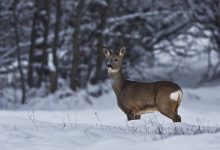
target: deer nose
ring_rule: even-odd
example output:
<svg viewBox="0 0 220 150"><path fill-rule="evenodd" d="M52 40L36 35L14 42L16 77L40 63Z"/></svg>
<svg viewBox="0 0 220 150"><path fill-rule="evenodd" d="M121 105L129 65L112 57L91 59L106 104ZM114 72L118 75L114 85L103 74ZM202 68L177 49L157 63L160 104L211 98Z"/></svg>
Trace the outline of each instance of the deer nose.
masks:
<svg viewBox="0 0 220 150"><path fill-rule="evenodd" d="M112 65L111 64L107 64L107 68L112 68Z"/></svg>

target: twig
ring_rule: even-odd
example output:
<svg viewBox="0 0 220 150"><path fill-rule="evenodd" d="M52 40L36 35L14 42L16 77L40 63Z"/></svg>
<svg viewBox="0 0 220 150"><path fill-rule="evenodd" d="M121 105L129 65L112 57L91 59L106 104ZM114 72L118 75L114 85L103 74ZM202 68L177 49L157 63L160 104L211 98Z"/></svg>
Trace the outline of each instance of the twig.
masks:
<svg viewBox="0 0 220 150"><path fill-rule="evenodd" d="M103 128L103 126L101 121L97 113L95 111L95 115L101 127Z"/></svg>

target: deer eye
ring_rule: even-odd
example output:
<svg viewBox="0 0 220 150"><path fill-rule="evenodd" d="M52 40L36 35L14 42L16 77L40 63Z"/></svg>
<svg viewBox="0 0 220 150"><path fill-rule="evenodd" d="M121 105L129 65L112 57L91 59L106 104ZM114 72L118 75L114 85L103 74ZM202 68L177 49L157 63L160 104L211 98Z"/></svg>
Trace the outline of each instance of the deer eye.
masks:
<svg viewBox="0 0 220 150"><path fill-rule="evenodd" d="M117 59L113 59L115 62L119 60Z"/></svg>

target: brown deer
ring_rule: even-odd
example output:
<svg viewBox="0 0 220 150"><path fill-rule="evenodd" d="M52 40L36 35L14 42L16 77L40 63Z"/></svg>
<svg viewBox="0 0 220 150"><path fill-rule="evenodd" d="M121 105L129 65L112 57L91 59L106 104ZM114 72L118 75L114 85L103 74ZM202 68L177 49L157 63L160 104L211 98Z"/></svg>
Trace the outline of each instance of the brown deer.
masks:
<svg viewBox="0 0 220 150"><path fill-rule="evenodd" d="M162 114L173 120L173 122L181 122L181 116L178 115L178 108L180 104L182 97L183 93L180 87L176 84L172 82L166 81L150 82L148 83L132 81L125 79L122 73L122 64L124 56L126 53L125 47L122 47L116 54L106 48L104 46L102 49L103 53L108 60L107 67L109 76L111 80L112 87L116 95L117 99L117 103L119 107L127 116L128 121L131 120L135 120L140 119L142 114L151 112L158 111Z"/></svg>

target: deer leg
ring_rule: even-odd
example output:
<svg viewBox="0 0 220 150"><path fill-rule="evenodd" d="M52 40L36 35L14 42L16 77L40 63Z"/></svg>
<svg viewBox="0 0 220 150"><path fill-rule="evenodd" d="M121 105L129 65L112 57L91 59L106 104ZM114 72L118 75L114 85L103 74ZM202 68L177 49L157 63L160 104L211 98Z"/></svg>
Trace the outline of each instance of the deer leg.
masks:
<svg viewBox="0 0 220 150"><path fill-rule="evenodd" d="M173 121L174 122L181 122L181 116L177 114L174 115L176 116L172 119Z"/></svg>
<svg viewBox="0 0 220 150"><path fill-rule="evenodd" d="M173 120L173 122L181 122L181 116L177 114L176 115L176 116Z"/></svg>
<svg viewBox="0 0 220 150"><path fill-rule="evenodd" d="M133 120L137 120L141 119L141 115L127 114L127 117L128 121Z"/></svg>
<svg viewBox="0 0 220 150"><path fill-rule="evenodd" d="M180 116L169 108L170 107L160 107L162 108L158 107L159 110L161 114L162 114L173 120L173 122L181 122L181 116Z"/></svg>
<svg viewBox="0 0 220 150"><path fill-rule="evenodd" d="M178 104L174 106L172 110L177 114L178 114L178 109L179 105Z"/></svg>
<svg viewBox="0 0 220 150"><path fill-rule="evenodd" d="M128 114L127 115L127 119L128 121L132 120L136 120L135 115L130 113Z"/></svg>
<svg viewBox="0 0 220 150"><path fill-rule="evenodd" d="M137 120L141 119L141 115L135 115L135 120Z"/></svg>
<svg viewBox="0 0 220 150"><path fill-rule="evenodd" d="M178 110L179 104L176 104L173 108L173 112L177 115L176 119L172 120L175 122L181 122L181 116L178 115Z"/></svg>
<svg viewBox="0 0 220 150"><path fill-rule="evenodd" d="M140 117L137 116L136 118L136 115L134 115L134 113L127 108L122 105L119 105L120 109L127 115L127 119L128 121L132 120L136 120L137 117L137 120L139 118L140 120Z"/></svg>

